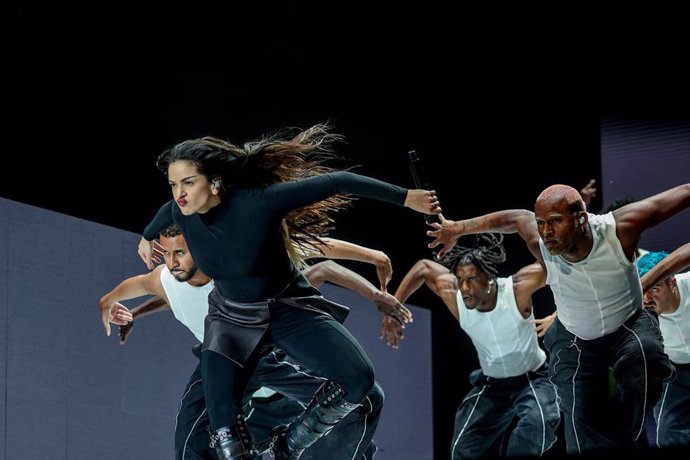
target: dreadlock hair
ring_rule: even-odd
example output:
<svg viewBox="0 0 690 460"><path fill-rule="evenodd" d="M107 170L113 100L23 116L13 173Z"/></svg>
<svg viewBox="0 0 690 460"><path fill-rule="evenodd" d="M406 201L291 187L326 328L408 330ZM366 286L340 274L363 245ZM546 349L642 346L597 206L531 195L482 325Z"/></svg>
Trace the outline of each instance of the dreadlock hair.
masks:
<svg viewBox="0 0 690 460"><path fill-rule="evenodd" d="M504 234L480 233L475 236L473 247L462 247L456 246L444 256L440 263L446 267L454 274L458 265L473 264L483 272L491 279L497 278L498 274L498 265L506 261L506 252L503 244Z"/></svg>
<svg viewBox="0 0 690 460"><path fill-rule="evenodd" d="M263 187L276 183L297 180L332 172L337 170L324 165L326 161L339 158L333 153L332 147L335 142L344 140L342 136L330 132L330 125L325 123L315 125L305 130L294 128L285 128L239 147L228 141L209 136L182 142L166 150L158 157L157 166L166 176L169 164L181 160L191 161L200 173L210 181L220 176L222 183L222 193L227 193L229 189ZM319 247L325 245L321 239L333 228L332 214L349 206L354 199L340 194L290 212L285 217L282 228L286 248L292 260L302 268L306 265L303 258L314 251L324 254Z"/></svg>

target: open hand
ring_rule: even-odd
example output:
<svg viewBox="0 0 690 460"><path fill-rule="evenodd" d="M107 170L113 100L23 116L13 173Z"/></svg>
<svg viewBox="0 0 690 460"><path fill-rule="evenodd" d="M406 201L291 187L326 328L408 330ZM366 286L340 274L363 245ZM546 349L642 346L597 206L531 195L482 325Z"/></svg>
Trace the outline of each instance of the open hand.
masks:
<svg viewBox="0 0 690 460"><path fill-rule="evenodd" d="M447 252L451 250L455 245L461 233L458 233L455 221L445 219L442 214L439 214L439 222L427 223L434 230L428 230L426 235L436 238L427 246L430 248L434 248L442 244L442 249L438 251L437 259L443 258Z"/></svg>
<svg viewBox="0 0 690 460"><path fill-rule="evenodd" d="M404 325L393 317L384 315L382 322L381 333L380 338L386 341L387 345L395 349L399 347L400 340L404 339L404 332L403 334Z"/></svg>

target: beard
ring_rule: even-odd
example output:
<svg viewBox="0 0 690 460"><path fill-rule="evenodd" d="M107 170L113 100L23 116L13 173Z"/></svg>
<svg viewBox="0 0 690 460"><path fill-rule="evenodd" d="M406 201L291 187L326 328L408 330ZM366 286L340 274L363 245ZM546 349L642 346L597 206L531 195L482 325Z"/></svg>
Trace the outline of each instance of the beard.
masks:
<svg viewBox="0 0 690 460"><path fill-rule="evenodd" d="M550 255L555 256L559 256L563 253L565 252L565 248L563 246L559 246L557 247L547 248L548 251Z"/></svg>
<svg viewBox="0 0 690 460"><path fill-rule="evenodd" d="M185 282L191 279L195 274L197 270L197 266L192 266L189 270L185 271L181 271L174 273L173 272L173 276L177 281L181 282Z"/></svg>

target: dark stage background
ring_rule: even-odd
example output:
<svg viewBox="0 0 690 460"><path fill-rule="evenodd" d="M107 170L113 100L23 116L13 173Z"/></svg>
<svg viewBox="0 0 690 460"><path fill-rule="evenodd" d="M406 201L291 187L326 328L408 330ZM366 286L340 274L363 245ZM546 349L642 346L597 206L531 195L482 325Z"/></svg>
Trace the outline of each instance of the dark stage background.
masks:
<svg viewBox="0 0 690 460"><path fill-rule="evenodd" d="M411 188L412 184L405 153L415 148L448 218L457 219L511 207L531 207L540 190L555 182L580 187L593 177L601 184L600 121L607 117L687 118L689 97L686 72L673 51L670 27L654 40L636 35L637 27L613 31L611 26L572 27L557 22L535 26L511 19L466 16L458 25L455 16L439 11L398 10L396 22L389 14L363 10L337 10L313 19L285 5L267 7L258 14L235 11L201 11L189 8L160 11L94 11L17 7L7 19L5 52L5 159L12 157L12 168L3 168L0 196L137 233L170 195L164 177L155 169L155 157L165 148L187 138L214 134L240 143L285 126L305 127L328 120L347 140L339 149L344 165L360 165L355 171ZM467 373L478 366L473 347L440 302L423 289L409 300L432 311L433 386L435 459L448 456L455 408L468 388ZM423 219L411 211L361 199L354 208L340 215L333 236L386 251L395 268L391 292L414 261L430 255ZM507 276L532 260L518 236L506 237L508 259L500 275ZM549 292L541 292L535 305L538 317L553 309ZM590 207L601 209L601 195ZM374 272L362 273L374 282ZM404 341L398 353L407 353ZM473 21L480 31L467 27Z"/></svg>

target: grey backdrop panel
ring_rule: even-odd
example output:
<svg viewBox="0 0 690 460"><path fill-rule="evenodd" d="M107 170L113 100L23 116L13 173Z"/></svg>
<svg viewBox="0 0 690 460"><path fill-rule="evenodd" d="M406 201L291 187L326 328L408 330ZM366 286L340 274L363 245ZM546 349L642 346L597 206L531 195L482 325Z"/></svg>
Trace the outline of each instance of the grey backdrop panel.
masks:
<svg viewBox="0 0 690 460"><path fill-rule="evenodd" d="M173 430L181 393L197 362L190 350L196 341L190 332L167 313L139 319L125 347L118 344L116 327L111 337L106 337L100 319L98 300L124 278L146 271L136 252L138 235L0 198L0 371L4 378L0 378L0 440L0 460L18 460L50 457L54 459L111 459L144 460L173 458ZM346 324L368 352L387 396L376 439L380 459L432 459L431 366L430 311L413 307L415 318L399 351L391 349L379 340L380 316L373 305L347 290L325 285L323 293L353 309ZM131 307L140 301L125 303Z"/></svg>
<svg viewBox="0 0 690 460"><path fill-rule="evenodd" d="M675 186L690 182L690 120L669 118L615 118L611 117L601 120L601 142L603 205L607 205L614 200L629 196L637 200L645 198ZM640 240L640 247L652 251L665 250L669 252L690 241L690 210L685 210L667 221L645 232Z"/></svg>

